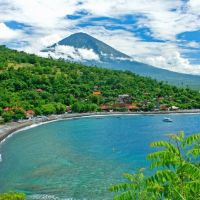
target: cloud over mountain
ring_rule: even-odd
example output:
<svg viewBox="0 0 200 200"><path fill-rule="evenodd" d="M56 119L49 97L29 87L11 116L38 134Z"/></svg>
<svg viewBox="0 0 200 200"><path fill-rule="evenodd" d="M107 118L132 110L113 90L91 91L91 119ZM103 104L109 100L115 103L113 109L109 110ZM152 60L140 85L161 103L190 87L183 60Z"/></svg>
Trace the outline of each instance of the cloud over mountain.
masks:
<svg viewBox="0 0 200 200"><path fill-rule="evenodd" d="M179 52L173 52L171 56L167 58L165 58L161 56L155 57L147 57L144 62L156 67L163 69L166 69L171 71L185 73L185 74L189 74L200 75L200 65L191 65L188 59L182 58Z"/></svg>
<svg viewBox="0 0 200 200"><path fill-rule="evenodd" d="M51 0L16 0L0 0L0 21L1 25L0 42L7 45L8 47L15 48L29 52L38 53L48 43L49 46L67 36L79 32L85 32L110 45L114 48L132 57L145 61L147 57L151 57L155 58L161 56L167 60L171 55L175 51L179 52L183 58L189 59L191 65L200 63L199 52L200 54L200 42L199 38L200 30L200 17L199 13L200 7L200 0L139 0L135 1L129 0L119 0L115 1L109 0L98 0L94 1L90 0L72 0L74 1L59 0L55 1ZM59 37L53 41L53 35ZM176 68L182 72L182 68ZM195 65L191 70L195 69ZM197 73L192 71L190 73Z"/></svg>
<svg viewBox="0 0 200 200"><path fill-rule="evenodd" d="M0 23L0 42L10 41L11 40L19 38L22 33L22 31L18 30L14 30L8 27L3 23Z"/></svg>

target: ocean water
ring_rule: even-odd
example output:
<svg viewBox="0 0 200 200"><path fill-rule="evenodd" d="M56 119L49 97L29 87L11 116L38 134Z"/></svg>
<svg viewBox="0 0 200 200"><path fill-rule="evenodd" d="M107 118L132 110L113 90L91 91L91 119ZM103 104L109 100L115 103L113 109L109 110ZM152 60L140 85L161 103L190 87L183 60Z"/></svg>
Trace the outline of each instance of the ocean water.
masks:
<svg viewBox="0 0 200 200"><path fill-rule="evenodd" d="M21 131L15 134L0 145L0 152L2 160L0 163L0 194L9 190L15 190L26 193L28 199L45 199L108 200L113 199L115 194L108 191L109 186L125 181L121 174L124 172L129 173L137 172L142 167L146 168L145 173L147 176L153 172L149 168L149 161L146 160L146 155L157 149L149 148L149 144L154 141L167 140L166 133L176 133L180 131L184 131L186 136L200 132L200 114L175 114L166 116L172 118L173 122L163 122L164 115L123 115L121 119L114 116L107 116L100 119L93 117L63 120L45 124L29 129Z"/></svg>

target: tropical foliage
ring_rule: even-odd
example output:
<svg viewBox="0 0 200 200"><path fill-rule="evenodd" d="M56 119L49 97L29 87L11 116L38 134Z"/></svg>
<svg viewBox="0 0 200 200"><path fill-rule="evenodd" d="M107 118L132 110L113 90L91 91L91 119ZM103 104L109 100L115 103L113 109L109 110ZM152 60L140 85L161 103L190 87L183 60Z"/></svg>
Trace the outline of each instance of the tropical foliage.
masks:
<svg viewBox="0 0 200 200"><path fill-rule="evenodd" d="M14 191L10 191L7 193L0 194L0 200L26 200L25 194Z"/></svg>
<svg viewBox="0 0 200 200"><path fill-rule="evenodd" d="M155 174L145 178L142 172L145 169L141 169L138 174L123 174L128 182L116 185L109 188L110 191L122 192L117 195L114 199L116 200L147 199L188 200L195 200L200 199L200 160L199 162L200 154L200 134L193 135L186 138L183 132L176 134L167 134L169 141L160 141L151 143L149 147L158 147L163 150L150 154L146 157L152 162L150 166L152 168L158 168Z"/></svg>
<svg viewBox="0 0 200 200"><path fill-rule="evenodd" d="M187 88L173 86L163 82L159 82L154 79L137 75L129 71L115 70L97 67L98 66L86 66L79 63L67 62L63 59L53 60L49 55L49 58L42 58L35 55L10 49L5 46L0 46L0 111L2 114L2 109L9 108L10 113L15 113L15 110L23 109L24 111L29 110L33 110L38 114L50 114L55 113L59 114L66 111L66 106L73 107L75 112L87 112L101 110L100 108L103 104L109 106L115 104L119 95L126 94L130 97L125 100L130 104L141 107L145 111L150 110L156 105L165 104L166 107L175 106L184 109L200 108L200 95L199 91L190 89L188 85ZM20 111L14 118L19 118L24 114ZM102 95L93 95L94 91L100 91ZM147 106L141 106L144 101L151 103ZM120 110L127 110L125 107ZM5 119L9 119L8 115Z"/></svg>

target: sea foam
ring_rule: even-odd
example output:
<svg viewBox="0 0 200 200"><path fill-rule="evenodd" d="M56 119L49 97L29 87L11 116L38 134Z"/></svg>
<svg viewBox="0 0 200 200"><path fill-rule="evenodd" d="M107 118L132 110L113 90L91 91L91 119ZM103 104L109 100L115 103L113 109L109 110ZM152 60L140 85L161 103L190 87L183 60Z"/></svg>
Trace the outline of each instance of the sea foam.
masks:
<svg viewBox="0 0 200 200"><path fill-rule="evenodd" d="M44 200L74 200L76 199L68 198L62 198L56 197L53 195L47 195L43 194L45 195L35 194L33 195L28 196L30 197L28 198L33 199L37 200L35 199ZM84 200L86 200L85 198Z"/></svg>

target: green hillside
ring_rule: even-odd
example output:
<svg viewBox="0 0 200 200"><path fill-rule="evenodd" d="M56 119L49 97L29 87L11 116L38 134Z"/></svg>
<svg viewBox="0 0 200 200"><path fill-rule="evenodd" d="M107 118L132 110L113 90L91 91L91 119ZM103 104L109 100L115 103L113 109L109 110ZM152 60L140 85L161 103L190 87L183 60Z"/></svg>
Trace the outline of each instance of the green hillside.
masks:
<svg viewBox="0 0 200 200"><path fill-rule="evenodd" d="M100 66L104 68L116 69L126 71L124 70L129 70L134 73L146 77L150 77L159 81L166 81L170 84L175 85L179 87L181 86L187 87L188 84L192 89L200 90L200 75L185 74L171 71L164 69L159 68L143 63L131 60L132 61L128 60L132 57L120 52L101 41L100 41L93 37L87 34L83 33L75 33L63 39L56 44L55 44L41 51L44 52L49 52L49 54L56 52L56 45L69 46L75 47L76 55L81 56L77 49L82 48L87 49L91 49L98 55L100 60L86 59L82 60L83 64L90 65L95 65ZM62 51L62 54L65 55L65 52L70 61L74 61L74 57L73 59L67 52Z"/></svg>
<svg viewBox="0 0 200 200"><path fill-rule="evenodd" d="M159 82L153 79L140 76L135 74L130 71L124 71L102 68L95 66L87 66L77 63L66 62L62 59L56 61L51 58L42 58L35 55L9 49L4 46L0 46L0 111L8 107L10 112L15 115L19 109L28 110L34 110L36 114L41 114L62 113L66 111L66 106L70 106L72 110L77 112L102 111L101 105L109 106L117 110L122 109L126 110L128 108L118 108L116 104L119 100L118 96L126 94L127 98L122 100L123 103L134 105L139 109L146 110L151 110L155 106L164 105L162 109L174 106L185 109L200 108L200 96L199 91L193 90L188 87L186 89L173 86L163 82ZM101 95L96 95L92 93L96 91L101 93ZM148 105L144 105L144 101L148 101Z"/></svg>

